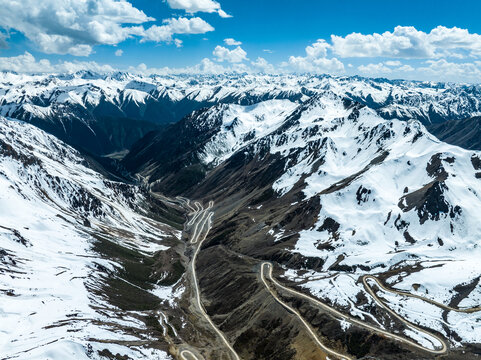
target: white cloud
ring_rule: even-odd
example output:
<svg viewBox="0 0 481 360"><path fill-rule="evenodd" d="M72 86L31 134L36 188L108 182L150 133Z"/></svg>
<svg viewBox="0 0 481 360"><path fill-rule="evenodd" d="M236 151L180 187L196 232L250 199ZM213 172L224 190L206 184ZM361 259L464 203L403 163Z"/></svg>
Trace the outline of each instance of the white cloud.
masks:
<svg viewBox="0 0 481 360"><path fill-rule="evenodd" d="M166 0L170 7L173 9L185 10L187 13L192 14L199 12L214 13L214 12L218 13L220 17L226 18L233 17L229 15L222 10L220 5L217 1L211 0Z"/></svg>
<svg viewBox="0 0 481 360"><path fill-rule="evenodd" d="M357 67L358 71L362 74L366 76L376 77L383 76L387 76L392 77L401 78L407 74L405 73L411 73L416 71L416 76L419 76L419 80L421 77L417 69L408 64L404 64L399 61L385 61L387 62L374 64L376 63L364 64Z"/></svg>
<svg viewBox="0 0 481 360"><path fill-rule="evenodd" d="M175 34L201 34L215 30L212 26L202 19L198 17L188 18L181 17L179 18L173 18L164 20L164 24L160 26L154 25L143 32L141 42L150 41L154 41L159 42L163 41L168 42L173 41L172 36ZM179 45L177 41L175 45Z"/></svg>
<svg viewBox="0 0 481 360"><path fill-rule="evenodd" d="M315 43L311 45L306 47L305 52L306 50L307 57L316 58L323 57L323 58L327 56L327 50L331 47L324 39L320 39L315 42Z"/></svg>
<svg viewBox="0 0 481 360"><path fill-rule="evenodd" d="M430 60L426 61L426 66L423 66L416 69L416 73L420 79L436 79L442 81L454 81L456 82L463 81L472 83L481 81L481 61L477 61L470 63L456 63L450 62L444 59L438 60Z"/></svg>
<svg viewBox="0 0 481 360"><path fill-rule="evenodd" d="M232 50L230 50L222 46L217 45L215 49L214 48L213 54L216 58L217 61L221 62L226 61L232 63L239 63L245 60L248 60L247 55L247 53L239 46Z"/></svg>
<svg viewBox="0 0 481 360"><path fill-rule="evenodd" d="M199 17L187 18L182 17L168 19L160 26L154 25L147 29L142 25L155 19L150 17L126 0L22 0L0 0L0 28L9 31L13 29L19 31L35 44L40 51L51 54L69 54L77 56L87 56L91 54L95 45L116 45L125 40L134 36L140 37L141 41L174 42L178 47L180 43L172 38L174 34L201 34L215 29ZM0 48L5 47L5 37L0 31Z"/></svg>
<svg viewBox="0 0 481 360"><path fill-rule="evenodd" d="M212 26L202 19L198 17L189 18L185 18L179 17L181 18L174 18L163 21L166 25L165 26L169 27L173 33L178 34L201 34L215 30Z"/></svg>
<svg viewBox="0 0 481 360"><path fill-rule="evenodd" d="M179 39L174 39L175 46L178 48L182 47L183 43L183 41Z"/></svg>
<svg viewBox="0 0 481 360"><path fill-rule="evenodd" d="M392 60L390 61L386 61L383 63L387 66L394 67L403 65L402 64L401 62L396 60L397 61L392 61Z"/></svg>
<svg viewBox="0 0 481 360"><path fill-rule="evenodd" d="M230 66L226 66L214 62L208 58L204 58L199 64L193 66L181 68L171 68L167 67L159 68L148 68L145 64L141 64L136 67L129 67L128 72L137 73L145 75L149 75L156 74L161 75L184 74L214 74L237 73L253 72L252 70L244 64L231 64Z"/></svg>
<svg viewBox="0 0 481 360"><path fill-rule="evenodd" d="M123 50L119 49L115 51L115 56L119 57L123 55Z"/></svg>
<svg viewBox="0 0 481 360"><path fill-rule="evenodd" d="M396 69L397 71L404 72L411 72L415 70L412 66L405 64L407 65L403 65Z"/></svg>
<svg viewBox="0 0 481 360"><path fill-rule="evenodd" d="M426 60L422 66L416 68L408 64L397 67L388 67L383 63L360 65L357 70L364 75L373 77L408 78L416 80L424 80L466 82L481 82L481 61L476 61L469 63L453 63L441 58L440 60ZM26 51L23 55L11 57L0 57L0 71L14 71L20 73L70 73L85 70L101 73L108 73L124 69L116 69L108 65L99 64L93 61L76 61L70 62L66 61L53 63L46 59L37 59ZM263 58L258 58L248 66L243 63L233 63L225 66L206 58L196 65L182 68L150 68L143 63L127 69L128 71L145 75L158 74L162 75L177 74L204 74L247 73L261 72L270 73L280 73ZM320 57L321 62L325 68L329 68L329 59Z"/></svg>
<svg viewBox="0 0 481 360"><path fill-rule="evenodd" d="M265 73L271 74L275 73L275 69L273 65L267 62L267 60L261 57L257 57L256 61L251 62L251 64L254 68L256 70Z"/></svg>
<svg viewBox="0 0 481 360"><path fill-rule="evenodd" d="M288 67L297 72L327 73L342 73L345 69L343 63L336 58L327 58L327 52L330 46L325 40L319 39L313 44L305 48L306 56L291 56L288 61L282 64L284 67Z"/></svg>
<svg viewBox="0 0 481 360"><path fill-rule="evenodd" d="M116 71L128 71L134 73L146 75L157 74L165 75L174 74L213 74L236 73L252 73L253 69L246 65L241 63L234 63L227 66L214 62L206 57L196 65L182 68L171 68L167 67L157 68L149 68L146 64L142 63L136 66L131 66L127 69L112 68L112 66L99 64L93 61L76 61L70 62L66 61L53 63L46 59L41 59L37 60L32 54L25 52L24 54L12 57L0 57L0 71L11 71L19 73L52 73L56 74L63 73L71 73L86 70L92 71L98 73L110 73ZM258 59L254 64L259 67L268 69L271 65Z"/></svg>
<svg viewBox="0 0 481 360"><path fill-rule="evenodd" d="M398 67L388 67L383 63L374 63L361 65L357 68L360 73L366 76L373 77L407 78L414 80L441 81L476 83L481 82L481 61L477 61L464 63L457 63L448 61L445 59L425 61L423 65L415 67L409 64L402 64Z"/></svg>
<svg viewBox="0 0 481 360"><path fill-rule="evenodd" d="M297 57L291 56L288 61L287 65L291 67L294 71L299 72L326 73L331 73L335 74L344 72L344 67L343 63L336 58L326 58L310 59L306 57Z"/></svg>
<svg viewBox="0 0 481 360"><path fill-rule="evenodd" d="M371 63L371 64L357 66L360 73L370 76L377 76L384 75L392 73L392 69L386 66L382 63L375 64Z"/></svg>
<svg viewBox="0 0 481 360"><path fill-rule="evenodd" d="M27 52L23 53L25 54L12 57L0 57L0 70L5 71L12 71L20 73L67 73L76 72L82 70L88 70L102 73L115 71L110 65L101 65L92 61L88 62L84 61L66 62L66 61L53 64L48 59L42 59L37 61L33 55Z"/></svg>
<svg viewBox="0 0 481 360"><path fill-rule="evenodd" d="M196 73L208 73L213 74L232 73L232 72L236 73L240 73L251 72L251 69L244 64L238 63L232 64L228 67L212 62L209 58L204 58L201 63L195 66L187 69L191 72Z"/></svg>
<svg viewBox="0 0 481 360"><path fill-rule="evenodd" d="M270 49L263 49L263 52L269 53L273 53L274 52Z"/></svg>
<svg viewBox="0 0 481 360"><path fill-rule="evenodd" d="M85 56L91 54L93 46L101 44L115 45L122 41L139 32L139 26L132 26L154 20L125 0L99 0L95 1L75 0L21 0L0 0L0 27L8 31L12 29L18 30L34 43L40 50L46 53L67 54Z"/></svg>
<svg viewBox="0 0 481 360"><path fill-rule="evenodd" d="M230 38L226 38L225 40L224 38L224 43L229 46L237 46L242 45L242 42L238 41L234 40L236 39Z"/></svg>
<svg viewBox="0 0 481 360"><path fill-rule="evenodd" d="M397 26L392 33L387 31L381 34L375 33L366 35L358 33L352 33L344 37L333 35L331 37L333 53L341 57L380 57L413 59L418 58L424 59L448 57L461 58L467 56L481 56L481 35L474 33L469 33L468 30L455 27L449 28L443 26L439 26L433 29L428 33L418 30L411 26Z"/></svg>

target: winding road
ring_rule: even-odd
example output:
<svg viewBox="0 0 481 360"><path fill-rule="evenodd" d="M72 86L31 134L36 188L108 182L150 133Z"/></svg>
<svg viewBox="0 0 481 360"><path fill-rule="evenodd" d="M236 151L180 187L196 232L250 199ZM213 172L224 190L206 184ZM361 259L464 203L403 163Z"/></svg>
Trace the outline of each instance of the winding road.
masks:
<svg viewBox="0 0 481 360"><path fill-rule="evenodd" d="M424 334L429 338L433 339L440 344L437 349L433 349L427 348L413 341L371 325L348 315L346 315L324 303L316 299L295 290L286 287L277 282L272 275L272 264L267 262L261 263L261 278L265 285L278 302L283 303L278 297L269 287L264 277L264 266L268 267L267 275L274 285L290 293L308 300L320 307L324 310L340 318L349 322L360 326L389 338L393 339L405 344L430 353L433 354L442 354L446 353L448 348L444 340L438 336L416 326L407 321L398 315L384 304L375 294L369 286L367 289L378 305L387 310L390 314L394 316L404 324L413 329ZM345 355L335 355L344 359L350 359ZM295 312L298 317L306 324L299 313ZM327 351L325 346L321 345L322 349ZM291 307L289 311L293 311ZM328 349L332 352L334 350Z"/></svg>
<svg viewBox="0 0 481 360"><path fill-rule="evenodd" d="M448 348L446 342L440 337L409 322L389 308L385 302L378 297L367 280L373 280L383 290L401 295L415 297L446 309L461 312L471 312L480 311L481 308L461 309L456 309L419 296L386 288L378 279L370 275L362 276L363 285L377 304L409 328L424 335L433 344L433 348L428 348L402 336L394 334L365 322L349 315L344 314L317 299L282 285L272 275L273 268L271 263L264 261L261 265L261 280L269 292L275 299L279 303L298 318L307 330L309 334L320 349L329 355L345 360L353 360L350 356L338 352L324 345L314 330L298 311L279 298L276 292L271 289L266 279L270 280L274 286L296 296L303 298L320 307L325 311L339 318L367 329L373 332L423 351L438 355L447 353ZM191 205L189 199L178 198L190 211L191 218L187 224L191 229L191 237L189 243L196 246L193 255L190 266L193 282L192 286L195 293L194 300L201 314L220 338L234 360L241 360L225 336L213 322L205 310L201 300L198 280L196 270L196 260L202 246L212 227L212 219L214 214L211 210L214 204L211 200L206 209L197 201ZM179 353L182 360L200 360L191 350L184 350Z"/></svg>
<svg viewBox="0 0 481 360"><path fill-rule="evenodd" d="M201 204L197 202L196 203L196 207L198 203L199 207L200 205L200 210L195 214L194 218L197 218L200 214L200 217L197 222L195 222L194 228L194 232L192 236L192 238L190 242L192 244L196 244L201 234L206 222L205 220L212 214L213 216L213 212L209 212L209 211L213 206L213 201L210 201L208 207L205 209L203 209ZM204 240L210 230L210 226L207 230L203 239ZM200 224L200 229L199 227Z"/></svg>
<svg viewBox="0 0 481 360"><path fill-rule="evenodd" d="M465 308L454 308L446 305L424 297L403 291L393 290L395 289L390 289L385 286L375 277L371 275L365 275L362 279L365 288L369 291L370 286L367 282L367 280L371 280L375 281L378 286L385 291L403 296L405 296L419 299L426 302L445 310L463 313L472 313L476 312L481 311L481 307Z"/></svg>
<svg viewBox="0 0 481 360"><path fill-rule="evenodd" d="M333 355L341 359L352 360L353 358L335 351L335 350L329 348L324 345L310 325L305 321L298 311L291 307L280 299L271 289L267 283L264 274L264 267L267 266L268 270L268 275L271 281L275 283L275 282L272 276L272 267L270 263L265 262L261 264L261 279L264 284L268 290L275 299L278 302L284 307L296 315L303 324L315 342L322 350L331 355Z"/></svg>
<svg viewBox="0 0 481 360"><path fill-rule="evenodd" d="M191 239L190 243L194 244L198 243L193 255L191 263L191 269L193 281L193 287L195 291L195 298L198 309L217 334L228 349L231 355L234 360L240 360L240 358L236 352L230 344L225 336L213 322L205 310L202 304L195 265L198 253L199 253L203 243L207 236L212 226L212 219L214 212L209 210L213 207L214 202L210 201L208 206L205 210L200 203L196 202L195 205L198 209L194 216L195 218L194 232ZM186 350L181 353L182 359L191 360L183 355L185 353L193 359L198 360L192 352Z"/></svg>
<svg viewBox="0 0 481 360"><path fill-rule="evenodd" d="M189 350L183 350L180 352L180 356L181 360L199 360L199 359L194 353Z"/></svg>

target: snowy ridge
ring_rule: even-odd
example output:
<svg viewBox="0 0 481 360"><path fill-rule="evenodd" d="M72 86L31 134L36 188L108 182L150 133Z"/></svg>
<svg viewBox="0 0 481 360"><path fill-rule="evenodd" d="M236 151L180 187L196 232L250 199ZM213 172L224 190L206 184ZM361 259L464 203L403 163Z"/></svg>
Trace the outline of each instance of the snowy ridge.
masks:
<svg viewBox="0 0 481 360"><path fill-rule="evenodd" d="M3 189L0 195L0 311L0 352L3 358L28 359L100 359L98 351L105 350L138 359L155 357L160 359L169 358L165 352L153 349L147 350L136 344L145 339L141 334L145 326L136 312L123 312L108 303L105 298L93 291L100 288L105 280L103 270L110 274L116 274L121 265L94 252L95 236L102 236L123 246L147 253L167 249L162 243L163 238L180 235L178 231L148 218L147 212L143 210L144 195L135 187L107 181L99 174L87 168L79 154L52 136L30 125L0 117L0 185ZM139 335L135 336L121 330L123 326L137 329Z"/></svg>
<svg viewBox="0 0 481 360"><path fill-rule="evenodd" d="M193 126L205 126L204 119L215 119L218 130L199 152L203 161L218 168L236 154L248 154L241 159L261 163L265 157L271 156L269 162L284 161L284 172L272 181L272 188L279 199L286 198L293 208L317 204L316 222L312 227L298 231L298 238L292 251L309 259L321 259L323 272L298 272L286 269L288 278L295 281L308 280L302 285L323 298L350 309L353 315L366 313L370 302L353 309L359 293L369 298L361 283L353 280L365 274L380 274L393 271L386 279L388 286L417 294L448 305L457 299L461 308L477 306L481 297L479 257L481 253L478 243L481 233L479 218L481 211L481 153L466 150L441 142L429 133L419 120L404 121L383 119L375 110L340 96L336 92L325 90L294 108L286 101L286 110L280 111L279 102L268 101L255 107L234 105L212 108L192 119ZM446 320L441 317L442 311L437 311L438 317L427 311L425 319L416 312L417 301L403 301L404 311L416 317L416 322L427 327L435 321L434 329L441 331L453 344L481 342L481 332L474 330L481 317L480 312L468 314L449 313ZM287 232L279 225L265 226L265 235L278 245ZM330 279L335 276L350 286L334 288ZM265 112L264 125L259 126L249 120L259 118L259 111ZM292 202L290 193L302 192L302 203ZM447 333L441 325L447 321L457 336ZM260 136L244 137L252 129L259 129ZM461 293L459 289L468 287L469 291ZM264 172L271 174L269 166ZM457 323L462 318L462 326Z"/></svg>
<svg viewBox="0 0 481 360"><path fill-rule="evenodd" d="M277 128L283 121L295 108L296 104L288 100L270 100L251 106L229 105L225 105L222 115L222 123L217 134L210 139L204 146L200 153L200 158L203 163L210 166L214 166L219 164L226 159L236 151L247 144L256 140L266 135ZM212 109L211 112L217 116L217 112Z"/></svg>
<svg viewBox="0 0 481 360"><path fill-rule="evenodd" d="M397 288L412 292L414 288L425 297L449 304L456 292L455 288L461 284L476 283L481 273L477 260L481 254L478 245L481 228L478 218L481 208L481 185L476 161L480 155L441 142L428 133L418 121L403 122L382 120L372 109L354 107L342 114L342 101L320 98L317 103L303 112L294 126L283 132L284 140L282 146L271 145L271 153L279 152L292 159L286 167L286 173L274 183L273 187L280 195L285 194L303 177L304 185L303 192L307 199L318 195L321 207L317 222L312 228L301 231L294 251L306 256L324 259L323 269L345 269L354 275L369 272L376 273L395 268L406 269L398 275L393 275L389 282ZM473 331L481 314L462 315L464 326L457 327L460 314L450 313L448 320L462 340L451 338L455 342L481 342L481 333ZM476 303L481 296L481 288L478 284L461 302L460 306ZM323 294L336 303L339 291ZM428 326L434 319L418 317L418 322ZM441 328L442 318L438 316L436 329ZM353 290L352 301L361 289ZM278 141L271 137L273 145Z"/></svg>
<svg viewBox="0 0 481 360"><path fill-rule="evenodd" d="M266 75L258 74L147 76L124 73L102 75L85 72L65 75L20 75L9 73L0 73L0 115L29 122L58 137L70 145L96 155L104 155L129 149L149 132L167 124L178 122L196 110L221 104L253 105L269 100L287 100L300 105L315 95L328 91L368 106L386 119L419 120L426 125L437 124L452 120L470 118L481 114L481 86L458 84L371 79L358 77L337 77L325 75ZM468 147L461 139L454 138L453 143Z"/></svg>
<svg viewBox="0 0 481 360"><path fill-rule="evenodd" d="M385 79L370 79L358 77L344 77L301 75L233 75L213 76L203 75L153 76L147 77L126 73L103 75L82 72L68 75L22 75L0 72L0 115L7 116L22 113L22 118L29 119L29 114L46 117L59 107L76 106L91 110L105 103L111 104L120 112L131 117L127 106L141 106L149 102L173 103L186 102L194 102L200 105L222 103L252 104L269 99L288 99L299 102L305 101L314 94L327 90L363 103L375 109L384 117L406 119L417 119L427 123L471 117L481 114L481 87L474 85L405 81L392 81ZM23 109L22 104L35 105Z"/></svg>

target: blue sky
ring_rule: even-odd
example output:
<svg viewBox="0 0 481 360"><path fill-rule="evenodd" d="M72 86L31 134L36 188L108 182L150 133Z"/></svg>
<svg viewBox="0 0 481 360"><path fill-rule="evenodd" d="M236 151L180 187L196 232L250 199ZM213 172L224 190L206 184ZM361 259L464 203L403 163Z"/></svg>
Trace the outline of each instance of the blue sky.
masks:
<svg viewBox="0 0 481 360"><path fill-rule="evenodd" d="M460 7L457 2L438 0L397 1L309 0L246 0L56 0L0 0L0 70L35 72L60 72L84 68L96 70L125 70L148 73L162 72L208 72L241 71L328 73L346 75L380 76L412 79L481 82L481 8L480 1L463 1Z"/></svg>

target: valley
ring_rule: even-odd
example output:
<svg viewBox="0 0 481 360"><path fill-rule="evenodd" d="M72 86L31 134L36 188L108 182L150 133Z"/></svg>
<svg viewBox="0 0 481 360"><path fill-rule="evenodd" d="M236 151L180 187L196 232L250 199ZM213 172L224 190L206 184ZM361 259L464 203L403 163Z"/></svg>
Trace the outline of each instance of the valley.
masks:
<svg viewBox="0 0 481 360"><path fill-rule="evenodd" d="M101 0L0 0L0 360L481 360L481 1L369 1Z"/></svg>
<svg viewBox="0 0 481 360"><path fill-rule="evenodd" d="M260 277L256 277L256 281L260 281L264 284L265 288L278 303L287 310L290 316L296 316L303 325L308 337L312 337L314 345L323 353L341 359L352 359L353 357L344 353L340 353L324 345L318 334L318 330L312 327L295 308L287 304L278 294L279 289L288 294L286 300L298 307L299 303L295 297L300 297L320 308L339 322L344 321L365 329L372 333L378 334L382 337L399 342L408 348L417 349L426 354L439 355L444 354L450 349L443 338L432 333L430 329L420 328L390 309L390 306L378 297L368 281L372 280L384 290L406 295L407 294L388 289L379 283L375 277L368 275L362 277L363 284L367 291L378 306L392 315L404 326L418 332L427 340L429 345L417 339L413 341L409 337L397 335L396 331L387 331L380 327L373 326L369 322L365 322L356 317L349 316L322 302L299 291L294 290L282 285L273 278L271 262L257 262L256 268L260 273ZM192 230L191 244L197 243L204 227L205 232L194 254L192 261L193 286L195 290L197 304L201 312L226 346L224 351L231 355L226 358L239 359L239 357L228 341L210 319L204 310L199 296L200 292L195 274L195 260L202 245L206 238L211 227L210 217L212 212L206 217L207 210L211 209L212 201L206 210L197 201L192 208L189 201L183 198L183 204L193 212L189 214L191 218L188 225ZM481 310L479 308L467 309L455 309L449 308L448 310L474 312ZM189 355L183 358L199 358L190 351L186 351ZM245 258L245 255L237 254L241 258ZM410 294L406 296L417 296ZM442 307L442 304L435 304Z"/></svg>
<svg viewBox="0 0 481 360"><path fill-rule="evenodd" d="M194 110L178 122L150 133L133 144L125 156L117 154L108 162L78 150L29 123L9 117L0 119L0 152L2 188L0 218L2 315L9 323L0 327L4 339L0 348L6 359L42 358L52 353L83 359L281 360L348 359L476 359L481 350L481 297L478 241L481 230L477 216L481 209L481 153L442 142L425 129L426 119L394 120L359 97L359 88L346 95L345 86L379 85L377 80L310 77L295 79L294 88L301 82L315 83L310 92L294 98L292 90L264 90L271 95L260 100L240 89L237 99ZM390 88L415 85L395 82L382 85ZM12 329L19 322L26 335ZM44 287L31 287L34 281Z"/></svg>

